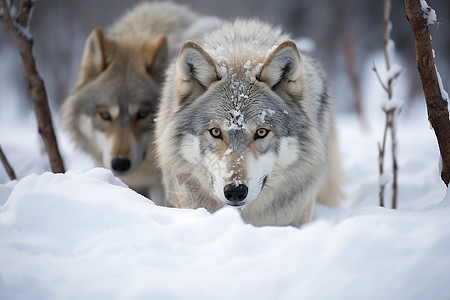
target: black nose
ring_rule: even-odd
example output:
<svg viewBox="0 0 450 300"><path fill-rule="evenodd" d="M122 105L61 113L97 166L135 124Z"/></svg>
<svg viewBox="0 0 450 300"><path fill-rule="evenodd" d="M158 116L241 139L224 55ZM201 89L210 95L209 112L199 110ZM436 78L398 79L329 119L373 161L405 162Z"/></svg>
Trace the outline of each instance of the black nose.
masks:
<svg viewBox="0 0 450 300"><path fill-rule="evenodd" d="M114 158L111 163L112 169L115 171L119 172L123 172L129 170L131 166L131 162L129 159L123 158Z"/></svg>
<svg viewBox="0 0 450 300"><path fill-rule="evenodd" d="M227 200L235 202L243 201L246 197L248 192L248 189L246 185L241 184L237 185L233 184L229 184L224 187L224 195Z"/></svg>

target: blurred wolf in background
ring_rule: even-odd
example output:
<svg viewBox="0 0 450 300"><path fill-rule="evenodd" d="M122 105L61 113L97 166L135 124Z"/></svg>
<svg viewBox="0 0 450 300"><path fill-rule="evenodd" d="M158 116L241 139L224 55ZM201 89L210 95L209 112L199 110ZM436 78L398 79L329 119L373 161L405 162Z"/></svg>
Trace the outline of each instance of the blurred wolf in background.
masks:
<svg viewBox="0 0 450 300"><path fill-rule="evenodd" d="M232 23L225 23L218 29L207 31L196 40L186 42L180 52L177 60L169 68L157 116L156 133L156 143L157 157L163 173L163 181L169 198L176 207L189 208L205 207L208 211L213 212L227 205L238 208L244 221L258 226L267 225L289 225L298 226L310 220L316 200L329 205L337 205L340 192L340 169L332 106L324 73L313 59L299 52L295 44L281 30L255 20L245 21L239 20Z"/></svg>
<svg viewBox="0 0 450 300"><path fill-rule="evenodd" d="M159 204L163 204L164 193L162 189L160 170L156 166L152 152L152 145L154 134L154 120L162 83L168 60L178 53L183 33L198 17L184 6L161 1L161 3L141 3L129 11L112 26L106 35L98 28L94 29L86 41L77 83L62 106L61 122L64 129L69 132L77 146L92 156L97 165L110 169L128 185Z"/></svg>

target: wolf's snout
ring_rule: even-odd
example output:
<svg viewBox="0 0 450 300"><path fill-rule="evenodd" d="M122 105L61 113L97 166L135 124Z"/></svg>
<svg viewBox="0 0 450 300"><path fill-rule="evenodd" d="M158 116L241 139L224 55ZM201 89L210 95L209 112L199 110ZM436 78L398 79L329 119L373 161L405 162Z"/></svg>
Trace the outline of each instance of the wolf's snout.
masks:
<svg viewBox="0 0 450 300"><path fill-rule="evenodd" d="M111 163L112 169L115 171L120 172L124 172L130 169L131 165L131 161L129 159L123 158L114 158Z"/></svg>
<svg viewBox="0 0 450 300"><path fill-rule="evenodd" d="M248 187L246 185L242 184L237 185L233 184L229 184L224 187L224 195L227 200L234 202L239 202L244 200L247 196L248 191Z"/></svg>

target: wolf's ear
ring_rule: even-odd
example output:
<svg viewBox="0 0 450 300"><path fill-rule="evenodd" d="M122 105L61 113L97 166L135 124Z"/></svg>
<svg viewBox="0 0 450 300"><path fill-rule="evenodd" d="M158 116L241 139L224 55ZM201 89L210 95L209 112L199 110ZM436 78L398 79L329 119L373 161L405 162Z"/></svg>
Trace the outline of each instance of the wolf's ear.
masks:
<svg viewBox="0 0 450 300"><path fill-rule="evenodd" d="M106 46L106 39L101 29L97 27L91 33L88 37L85 44L84 51L82 58L79 77L76 86L77 88L83 85L88 81L97 76L106 68L106 56L105 52Z"/></svg>
<svg viewBox="0 0 450 300"><path fill-rule="evenodd" d="M188 41L183 46L178 57L176 64L176 87L178 95L182 105L185 105L205 92L212 83L220 80L214 61L203 48L194 42Z"/></svg>
<svg viewBox="0 0 450 300"><path fill-rule="evenodd" d="M164 72L168 57L167 36L165 35L161 35L154 39L148 41L143 44L142 49L142 57L144 61L146 69L148 73L157 77L163 78Z"/></svg>
<svg viewBox="0 0 450 300"><path fill-rule="evenodd" d="M257 78L259 81L264 82L273 90L277 90L281 88L285 89L289 93L299 92L302 88L303 74L303 66L298 49L293 41L285 41L276 47L276 48L268 57L261 68L261 70Z"/></svg>

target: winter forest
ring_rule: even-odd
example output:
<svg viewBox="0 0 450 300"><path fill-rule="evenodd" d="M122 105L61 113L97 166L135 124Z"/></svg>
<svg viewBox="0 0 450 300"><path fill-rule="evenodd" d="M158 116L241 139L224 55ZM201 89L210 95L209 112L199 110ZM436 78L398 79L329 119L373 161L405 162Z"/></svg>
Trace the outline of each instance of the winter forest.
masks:
<svg viewBox="0 0 450 300"><path fill-rule="evenodd" d="M91 158L77 148L60 126L60 107L76 81L85 41L95 26L105 30L138 1L101 0L93 1L70 1L40 0L35 2L29 30L34 39L34 55L39 73L45 84L57 139L66 170L66 174L53 174L38 130L21 59L15 42L0 24L0 145L18 179L11 181L4 167L0 164L0 299L307 299L450 299L450 192L441 178L442 160L435 132L428 119L423 88L417 67L413 31L406 17L404 1L392 1L390 13L390 49L386 51L383 22L383 1L336 0L296 1L282 0L240 1L172 0L189 6L196 13L232 20L239 18L255 18L281 28L295 40L302 50L318 60L327 74L335 110L340 153L344 173L343 202L338 209L316 204L312 221L301 227L257 227L244 223L236 209L224 208L212 214L201 208L195 210L160 207L129 188L109 171L95 166ZM429 24L435 65L441 78L441 93L450 90L450 2L428 0L428 5L436 11L437 21ZM380 176L380 149L386 122L385 107L395 107L397 111L392 125L396 132L394 142L388 138L384 159L384 174ZM397 164L394 180L391 148L394 144ZM390 53L392 70L386 70L386 52ZM379 206L381 187L384 195L384 207ZM392 194L396 193L396 209L392 208Z"/></svg>

